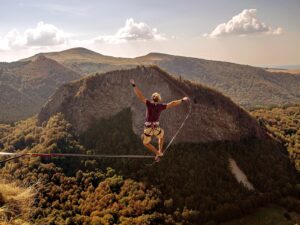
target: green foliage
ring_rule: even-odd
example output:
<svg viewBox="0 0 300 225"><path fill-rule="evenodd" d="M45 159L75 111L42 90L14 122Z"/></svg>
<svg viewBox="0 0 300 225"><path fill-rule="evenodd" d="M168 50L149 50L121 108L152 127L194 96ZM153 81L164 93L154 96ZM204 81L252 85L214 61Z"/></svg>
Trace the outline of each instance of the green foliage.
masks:
<svg viewBox="0 0 300 225"><path fill-rule="evenodd" d="M111 168L107 168L106 172L102 172L96 168L97 165L95 160L89 160L81 162L77 159L61 158L26 158L16 161L7 162L0 172L2 177L7 180L16 181L23 184L32 185L36 186L36 193L32 218L36 224L110 224L121 223L126 224L130 221L137 224L141 222L148 224L152 221L159 221L164 224L166 219L171 224L175 224L171 214L161 212L161 204L163 200L160 192L157 188L149 186L141 182L137 182L131 179L125 179L121 176L117 175L115 170ZM6 125L1 126L1 133L0 139L4 144L4 150L37 152L82 153L88 152L78 141L72 130L72 126L63 118L62 114L57 114L49 119L49 120L42 129L35 126L36 120L34 119L19 122L13 127ZM12 143L19 141L21 136L24 136L24 147L20 148L10 147Z"/></svg>
<svg viewBox="0 0 300 225"><path fill-rule="evenodd" d="M290 160L294 163L296 169L300 172L300 106L294 106L288 107L289 106L281 108L273 108L269 110L265 109L261 109L257 110L251 112L253 116L254 116L260 121L261 125L265 127L269 132L271 136L280 141L284 144L287 149Z"/></svg>
<svg viewBox="0 0 300 225"><path fill-rule="evenodd" d="M4 172L9 172L9 168L2 169L2 175L8 179L23 178L23 183L30 182L34 179L37 183L36 177L39 177L36 193L32 218L36 224L126 224L126 221L134 221L140 223L136 221L143 221L147 224L157 220L161 224L165 224L165 220L171 221L175 224L174 220L170 214L159 212L162 200L160 191L156 188L148 186L141 182L137 182L131 179L126 179L115 174L109 169L105 172L85 172L78 170L75 177L69 177L65 176L61 169L52 164L44 164L40 162L30 163L26 178L18 176L19 172L24 165L25 167L25 162L17 162L22 165L13 174Z"/></svg>

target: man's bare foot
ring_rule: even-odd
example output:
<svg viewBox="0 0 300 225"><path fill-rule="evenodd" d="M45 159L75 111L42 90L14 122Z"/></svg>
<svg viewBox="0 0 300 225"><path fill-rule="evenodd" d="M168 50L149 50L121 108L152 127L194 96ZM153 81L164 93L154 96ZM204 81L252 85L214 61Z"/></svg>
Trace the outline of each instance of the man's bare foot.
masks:
<svg viewBox="0 0 300 225"><path fill-rule="evenodd" d="M155 157L155 161L158 162L160 161L160 156L157 154Z"/></svg>
<svg viewBox="0 0 300 225"><path fill-rule="evenodd" d="M162 151L160 150L159 150L157 155L162 156L164 155Z"/></svg>
<svg viewBox="0 0 300 225"><path fill-rule="evenodd" d="M158 161L156 162L160 161L160 157L164 156L162 155L164 154L160 151L158 151L155 157L155 161Z"/></svg>

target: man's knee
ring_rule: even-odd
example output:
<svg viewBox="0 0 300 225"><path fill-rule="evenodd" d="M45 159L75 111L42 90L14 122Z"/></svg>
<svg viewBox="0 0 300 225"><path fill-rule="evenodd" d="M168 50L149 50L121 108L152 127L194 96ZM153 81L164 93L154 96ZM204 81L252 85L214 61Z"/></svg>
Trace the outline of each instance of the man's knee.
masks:
<svg viewBox="0 0 300 225"><path fill-rule="evenodd" d="M149 137L144 134L141 135L141 136L143 144L146 146L151 142L151 137Z"/></svg>
<svg viewBox="0 0 300 225"><path fill-rule="evenodd" d="M143 144L146 146L148 146L149 145L151 140L143 140Z"/></svg>

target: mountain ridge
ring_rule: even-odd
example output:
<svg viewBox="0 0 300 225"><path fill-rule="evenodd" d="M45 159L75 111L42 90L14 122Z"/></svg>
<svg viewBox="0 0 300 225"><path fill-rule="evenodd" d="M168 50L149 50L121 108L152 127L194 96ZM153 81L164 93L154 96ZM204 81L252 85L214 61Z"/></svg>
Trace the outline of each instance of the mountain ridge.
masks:
<svg viewBox="0 0 300 225"><path fill-rule="evenodd" d="M132 68L138 65L156 65L167 71L168 73L201 83L218 90L230 97L238 104L248 109L257 107L290 104L300 102L300 90L296 87L300 86L300 77L289 73L273 73L268 71L263 68L229 62L201 59L192 57L171 55L163 53L153 52L146 55L133 58L119 58L111 56L105 56L96 53L96 57L89 61L88 58L82 59L81 56L73 56L69 54L65 55L69 50L61 52L62 55L58 58L52 55L53 59L68 67L85 75L96 73L101 73L121 69L127 69ZM95 52L85 49L79 48L75 48L76 51L84 51L95 56Z"/></svg>

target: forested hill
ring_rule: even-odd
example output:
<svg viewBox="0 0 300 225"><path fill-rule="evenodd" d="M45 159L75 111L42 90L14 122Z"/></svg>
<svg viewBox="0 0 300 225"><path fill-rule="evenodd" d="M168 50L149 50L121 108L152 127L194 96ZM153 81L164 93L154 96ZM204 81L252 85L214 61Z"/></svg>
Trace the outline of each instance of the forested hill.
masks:
<svg viewBox="0 0 300 225"><path fill-rule="evenodd" d="M47 101L48 97L54 93L57 87L58 87L64 83L80 78L81 75L67 68L53 60L40 55L39 57L31 61L7 63L0 63L0 102L1 106L0 115L0 121L13 121L23 119L38 113L43 104Z"/></svg>

